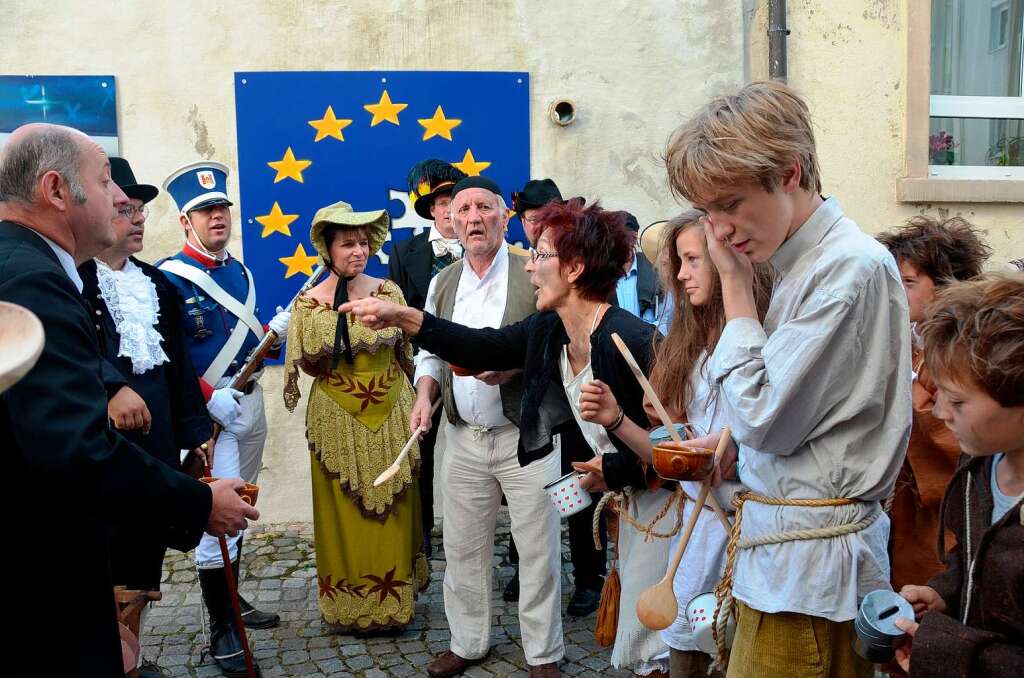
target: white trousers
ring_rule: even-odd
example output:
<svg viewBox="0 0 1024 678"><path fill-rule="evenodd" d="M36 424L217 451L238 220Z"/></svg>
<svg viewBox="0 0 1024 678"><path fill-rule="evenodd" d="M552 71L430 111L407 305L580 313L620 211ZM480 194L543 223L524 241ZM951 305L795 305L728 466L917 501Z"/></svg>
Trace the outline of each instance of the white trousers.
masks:
<svg viewBox="0 0 1024 678"><path fill-rule="evenodd" d="M262 390L258 382L251 393L243 396L239 402L242 411L240 416L220 434L215 445L212 475L221 478L241 478L247 482L256 483L262 464L263 451L267 435L267 427ZM223 564L218 539L205 532L195 552L196 563L200 569L221 568ZM233 537L227 537L229 554L232 561L238 558L238 541L243 534Z"/></svg>
<svg viewBox="0 0 1024 678"><path fill-rule="evenodd" d="M443 587L445 609L451 632L451 650L465 659L478 659L489 650L492 613L492 581L495 527L502 494L507 498L513 536L520 553L519 571L520 583L519 618L525 657L530 666L558 661L565 655L561 619L560 556L560 520L542 487L560 476L560 453L557 449L543 459L521 468L517 459L518 429L512 424L481 433L465 425L454 426L445 422L446 446L441 471L444 502L444 547L447 561Z"/></svg>

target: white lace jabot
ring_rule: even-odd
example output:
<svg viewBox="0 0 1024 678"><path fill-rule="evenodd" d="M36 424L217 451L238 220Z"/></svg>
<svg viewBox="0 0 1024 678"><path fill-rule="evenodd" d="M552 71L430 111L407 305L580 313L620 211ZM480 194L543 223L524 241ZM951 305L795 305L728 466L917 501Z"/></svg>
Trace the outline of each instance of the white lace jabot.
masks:
<svg viewBox="0 0 1024 678"><path fill-rule="evenodd" d="M159 312L159 303L155 286L151 279L129 259L120 271L115 271L97 258L97 276L100 293L113 319L120 338L118 356L130 358L134 374L142 374L161 364L169 361L161 346L162 338L156 328Z"/></svg>

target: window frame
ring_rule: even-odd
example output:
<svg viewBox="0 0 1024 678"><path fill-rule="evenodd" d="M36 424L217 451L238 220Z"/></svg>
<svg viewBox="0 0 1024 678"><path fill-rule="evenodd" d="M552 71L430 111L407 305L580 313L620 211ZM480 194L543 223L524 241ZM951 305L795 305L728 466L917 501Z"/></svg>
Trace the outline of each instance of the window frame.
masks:
<svg viewBox="0 0 1024 678"><path fill-rule="evenodd" d="M907 0L907 99L905 139L906 175L897 181L897 198L903 202L989 202L1024 203L1024 167L974 166L929 166L928 139L931 117L980 118L1024 118L1024 97L986 97L935 95L930 94L931 50L931 0Z"/></svg>

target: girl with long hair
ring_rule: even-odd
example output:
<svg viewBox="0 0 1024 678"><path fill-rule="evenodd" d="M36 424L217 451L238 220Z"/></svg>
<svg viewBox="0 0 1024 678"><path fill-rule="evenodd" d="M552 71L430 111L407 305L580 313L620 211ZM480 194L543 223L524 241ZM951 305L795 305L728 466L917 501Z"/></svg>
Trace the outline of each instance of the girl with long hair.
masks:
<svg viewBox="0 0 1024 678"><path fill-rule="evenodd" d="M686 422L711 434L729 422L727 408L716 396L716 389L706 373L707 362L715 347L726 323L719 276L708 254L703 213L696 210L689 210L670 220L661 247L667 251L674 277L670 280L675 307L669 333L656 347L651 382L659 398L675 422ZM706 677L712 658L699 650L685 615L686 604L697 595L712 590L719 580L725 563L725 547L728 536L708 506L699 517L674 581L674 589L679 608L678 618L661 636L671 649L670 669L672 678ZM616 418L620 410L618 402L603 383L595 381L582 387L581 415L590 422L603 423ZM652 445L648 430L651 422L626 419L613 432L649 464L652 460ZM772 289L772 273L766 264L755 267L754 290L759 316L766 312ZM730 507L731 496L741 488L738 483L726 481L714 491L723 508ZM683 491L691 498L698 494L700 486L697 482L679 481ZM695 507L691 500L684 508L684 524ZM658 421L649 403L644 403L651 421ZM676 533L669 553L675 553L680 536Z"/></svg>

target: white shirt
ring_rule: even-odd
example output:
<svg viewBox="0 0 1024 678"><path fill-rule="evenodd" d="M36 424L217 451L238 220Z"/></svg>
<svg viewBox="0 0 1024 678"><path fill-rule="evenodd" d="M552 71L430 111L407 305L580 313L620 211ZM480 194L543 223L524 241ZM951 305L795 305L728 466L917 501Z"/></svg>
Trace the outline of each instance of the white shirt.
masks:
<svg viewBox="0 0 1024 678"><path fill-rule="evenodd" d="M464 263L455 296L452 321L471 328L499 328L505 311L508 282L508 244L502 243L491 264L482 277L477 275L467 259ZM461 377L453 374L453 397L460 417L468 424L493 428L511 423L503 413L499 386L488 385L474 377ZM444 361L424 349L416 355L415 384L424 376L430 376L440 384ZM424 310L436 316L436 276L430 283Z"/></svg>
<svg viewBox="0 0 1024 678"><path fill-rule="evenodd" d="M65 250L53 240L33 229L30 229L46 242L56 255L61 266L77 289L81 294L84 284L77 270L73 256Z"/></svg>
<svg viewBox="0 0 1024 678"><path fill-rule="evenodd" d="M661 633L662 640L672 648L688 651L699 650L684 609L692 599L701 594L712 591L720 580L725 566L728 534L707 503L696 523L673 582L673 589L678 604L676 621ZM715 397L707 371L707 362L701 369L706 353L698 361L698 366L691 375L691 400L687 407L687 421L695 426L700 434L720 431L728 420L727 408L720 397ZM731 500L734 494L745 489L739 482L726 481L713 491L725 512L732 512ZM680 481L680 485L691 499L695 500L700 491L701 482ZM683 524L687 523L695 507L694 501L687 501L684 507ZM675 554L682 536L681 531L673 536L669 553Z"/></svg>
<svg viewBox="0 0 1024 678"><path fill-rule="evenodd" d="M879 504L892 490L906 451L911 425L911 384L910 327L906 297L893 256L844 215L836 199L829 199L780 247L771 260L780 276L763 326L751 317L729 321L712 357L709 370L729 408L734 438L741 443L738 470L741 481L757 494L781 498L852 498L859 503L836 507L777 507L747 501L743 517L743 539L796 529L836 526L855 522L878 510ZM735 568L734 597L763 612L791 611L841 621L856 617L859 599L875 588L889 588L888 519L883 513L871 526L850 535L822 540L795 541L740 550Z"/></svg>
<svg viewBox="0 0 1024 678"><path fill-rule="evenodd" d="M561 378L566 395L575 419L585 440L596 455L610 454L619 452L610 439L606 428L598 424L583 419L580 412L581 386L594 380L592 366L590 362L577 374L573 376L568 354L568 346L563 346L560 360Z"/></svg>

